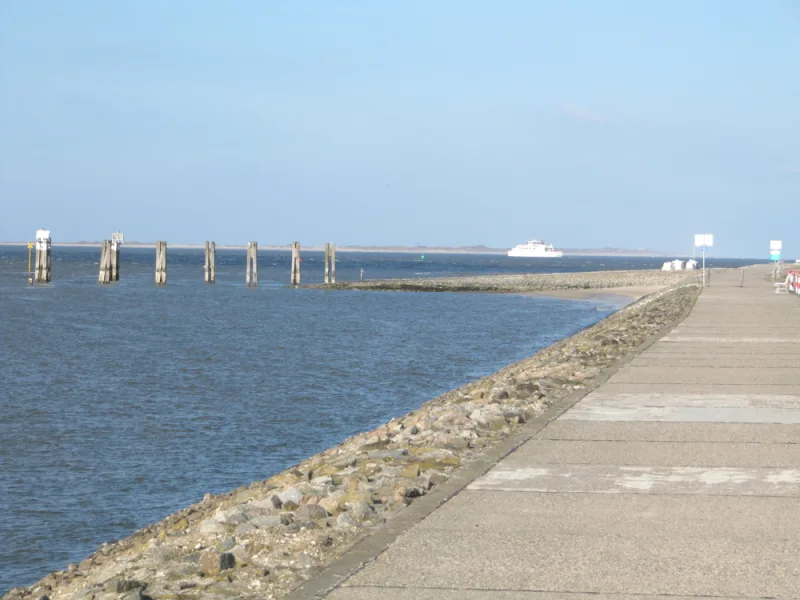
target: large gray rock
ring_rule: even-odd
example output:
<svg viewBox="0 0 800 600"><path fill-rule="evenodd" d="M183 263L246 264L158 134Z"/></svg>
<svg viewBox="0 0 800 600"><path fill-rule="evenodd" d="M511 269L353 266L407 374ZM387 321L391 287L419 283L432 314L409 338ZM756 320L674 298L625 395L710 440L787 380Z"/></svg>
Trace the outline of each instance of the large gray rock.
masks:
<svg viewBox="0 0 800 600"><path fill-rule="evenodd" d="M351 504L349 513L356 521L361 522L371 517L374 511L371 505L364 501L356 501Z"/></svg>
<svg viewBox="0 0 800 600"><path fill-rule="evenodd" d="M295 487L291 487L278 494L278 497L284 506L288 502L294 502L298 507L301 503L303 497L303 493L299 489Z"/></svg>
<svg viewBox="0 0 800 600"><path fill-rule="evenodd" d="M280 515L270 515L268 516L261 516L255 517L248 522L248 525L252 525L260 529L270 529L279 527L284 523Z"/></svg>
<svg viewBox="0 0 800 600"><path fill-rule="evenodd" d="M204 551L200 556L198 563L198 569L206 575L211 576L215 575L221 572L235 567L236 563L235 557L232 553L228 552L219 553L211 551Z"/></svg>
<svg viewBox="0 0 800 600"><path fill-rule="evenodd" d="M359 521L355 518L351 512L343 512L337 516L335 523L337 527L348 528L354 527L358 527Z"/></svg>
<svg viewBox="0 0 800 600"><path fill-rule="evenodd" d="M225 534L227 530L226 529L225 525L213 519L209 519L204 521L200 524L199 529L200 533L207 534Z"/></svg>
<svg viewBox="0 0 800 600"><path fill-rule="evenodd" d="M225 510L217 510L214 516L214 520L223 524L232 524L237 525L248 521L250 517L246 506L235 506Z"/></svg>
<svg viewBox="0 0 800 600"><path fill-rule="evenodd" d="M296 512L296 518L300 520L320 520L328 517L328 512L322 507L316 504L306 504L298 508Z"/></svg>
<svg viewBox="0 0 800 600"><path fill-rule="evenodd" d="M144 589L147 585L139 580L126 579L114 579L106 583L103 589L107 592L116 593L126 593L135 590Z"/></svg>

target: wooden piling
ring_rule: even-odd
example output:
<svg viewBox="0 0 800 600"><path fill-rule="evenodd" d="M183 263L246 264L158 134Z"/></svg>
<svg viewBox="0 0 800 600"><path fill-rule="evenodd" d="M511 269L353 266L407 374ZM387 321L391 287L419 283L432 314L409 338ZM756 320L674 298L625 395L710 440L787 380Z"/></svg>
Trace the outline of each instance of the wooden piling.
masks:
<svg viewBox="0 0 800 600"><path fill-rule="evenodd" d="M325 246L324 255L324 284L330 284L330 243L326 242Z"/></svg>
<svg viewBox="0 0 800 600"><path fill-rule="evenodd" d="M215 283L215 242L211 241L212 242L207 241L205 244L204 280L206 283L213 284Z"/></svg>
<svg viewBox="0 0 800 600"><path fill-rule="evenodd" d="M743 267L741 270L740 285L740 287L743 287L744 281L745 270Z"/></svg>
<svg viewBox="0 0 800 600"><path fill-rule="evenodd" d="M290 285L295 286L296 276L295 272L296 266L296 242L292 242L291 247L290 275Z"/></svg>
<svg viewBox="0 0 800 600"><path fill-rule="evenodd" d="M109 264L109 260L111 252L111 243L107 240L103 240L101 248L101 255L99 265L98 283L102 284L106 284L110 282Z"/></svg>
<svg viewBox="0 0 800 600"><path fill-rule="evenodd" d="M124 243L124 234L118 230L112 234L111 239L109 243L111 255L110 280L115 282L119 281L120 274L121 247Z"/></svg>
<svg viewBox="0 0 800 600"><path fill-rule="evenodd" d="M105 278L105 264L107 249L107 241L103 239L101 246L101 256L99 262L98 284L102 284L106 283Z"/></svg>
<svg viewBox="0 0 800 600"><path fill-rule="evenodd" d="M37 230L36 245L36 254L34 278L36 283L51 283L51 239L49 230Z"/></svg>
<svg viewBox="0 0 800 600"><path fill-rule="evenodd" d="M115 246L112 241L107 241L107 251L106 264L107 282L110 283L115 281L116 262L117 250Z"/></svg>
<svg viewBox="0 0 800 600"><path fill-rule="evenodd" d="M215 242L211 240L210 247L210 283L215 283L216 279L216 262L215 258L216 254L216 249Z"/></svg>
<svg viewBox="0 0 800 600"><path fill-rule="evenodd" d="M110 281L119 282L120 270L120 245L112 241L110 244Z"/></svg>
<svg viewBox="0 0 800 600"><path fill-rule="evenodd" d="M247 254L246 279L246 287L257 287L258 283L257 249L257 241L252 241L248 243Z"/></svg>
<svg viewBox="0 0 800 600"><path fill-rule="evenodd" d="M166 286L167 282L167 242L162 240L161 265L161 284Z"/></svg>
<svg viewBox="0 0 800 600"><path fill-rule="evenodd" d="M291 286L300 286L300 266L301 262L300 255L300 243L296 241L292 243L291 275Z"/></svg>
<svg viewBox="0 0 800 600"><path fill-rule="evenodd" d="M330 279L330 283L335 284L336 282L336 247L335 243L330 243L330 271L331 275Z"/></svg>
<svg viewBox="0 0 800 600"><path fill-rule="evenodd" d="M166 285L167 281L167 241L158 241L156 244L156 264L155 281L156 285Z"/></svg>

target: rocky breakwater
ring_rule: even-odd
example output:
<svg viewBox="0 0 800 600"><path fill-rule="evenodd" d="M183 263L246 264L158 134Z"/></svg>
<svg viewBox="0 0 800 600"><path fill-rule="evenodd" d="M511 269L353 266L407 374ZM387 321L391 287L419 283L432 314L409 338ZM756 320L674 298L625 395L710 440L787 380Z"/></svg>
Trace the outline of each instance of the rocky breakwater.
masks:
<svg viewBox="0 0 800 600"><path fill-rule="evenodd" d="M667 288L626 307L598 324L498 372L429 401L418 409L310 458L273 477L221 495L207 495L201 501L122 540L105 544L82 562L49 575L31 587L11 590L5 600L98 600L278 598L318 572L360 540L406 510L407 506L430 492L487 449L520 428L549 405L578 390L591 389L600 371L626 356L649 337L675 325L688 312L700 290L695 284Z"/></svg>
<svg viewBox="0 0 800 600"><path fill-rule="evenodd" d="M455 277L370 280L338 283L330 285L313 285L308 287L323 287L329 289L348 289L394 291L426 291L514 293L523 292L549 292L565 290L580 290L629 287L644 288L658 288L698 278L697 271L688 271L633 270L536 274L514 274Z"/></svg>

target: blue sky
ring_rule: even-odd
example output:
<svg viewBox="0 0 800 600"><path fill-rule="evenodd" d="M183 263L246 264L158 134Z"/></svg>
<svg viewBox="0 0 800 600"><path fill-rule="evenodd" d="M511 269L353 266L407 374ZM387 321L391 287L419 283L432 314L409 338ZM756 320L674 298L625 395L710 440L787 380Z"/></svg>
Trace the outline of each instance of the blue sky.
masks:
<svg viewBox="0 0 800 600"><path fill-rule="evenodd" d="M783 239L787 256L800 255L800 4L793 1L571 1L371 0L303 1L9 0L0 3L0 240L26 240L40 227L52 228L55 241L98 240L119 227L129 239L145 241L243 243L254 238L264 244L301 243L487 245L506 248L536 235L562 247L645 247L689 253L695 231L716 234L716 256L768 257L768 239Z"/></svg>

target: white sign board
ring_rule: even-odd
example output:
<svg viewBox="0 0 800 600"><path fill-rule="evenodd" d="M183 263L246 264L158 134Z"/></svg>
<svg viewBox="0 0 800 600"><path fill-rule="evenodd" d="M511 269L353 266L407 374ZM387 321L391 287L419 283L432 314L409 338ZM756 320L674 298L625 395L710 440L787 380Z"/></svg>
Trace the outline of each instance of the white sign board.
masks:
<svg viewBox="0 0 800 600"><path fill-rule="evenodd" d="M701 247L703 246L708 247L713 247L713 234L695 234L695 247Z"/></svg>
<svg viewBox="0 0 800 600"><path fill-rule="evenodd" d="M771 240L770 243L770 250L778 250L778 251L782 250L782 241L780 240Z"/></svg>

